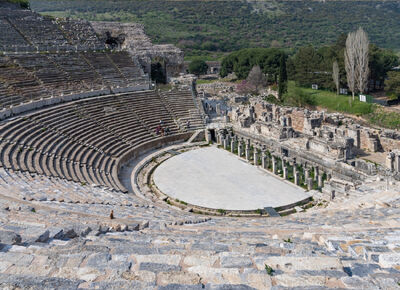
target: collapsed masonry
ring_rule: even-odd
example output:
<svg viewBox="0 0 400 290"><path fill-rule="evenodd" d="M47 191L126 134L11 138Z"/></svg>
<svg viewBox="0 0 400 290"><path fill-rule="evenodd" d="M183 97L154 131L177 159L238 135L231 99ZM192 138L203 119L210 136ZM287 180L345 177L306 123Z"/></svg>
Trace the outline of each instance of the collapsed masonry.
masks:
<svg viewBox="0 0 400 290"><path fill-rule="evenodd" d="M151 64L155 62L160 62L164 67L166 74L167 80L178 75L184 71L184 54L180 49L170 44L156 45L152 44L150 38L145 34L143 25L138 23L101 22L91 22L92 26L103 41L112 48L120 48L128 51L132 54L138 57L139 61L143 67L145 72L150 74L151 70Z"/></svg>
<svg viewBox="0 0 400 290"><path fill-rule="evenodd" d="M335 191L344 193L357 187L368 176L390 176L400 181L400 133L393 130L378 130L361 126L355 123L353 119L347 118L340 114L331 114L299 108L283 107L268 103L259 98L250 99L250 105L242 105L231 110L228 114L230 121L225 128L216 132L217 139L223 145L225 141L242 153L247 158L256 152L258 158L266 151L272 156L269 164L275 168L275 160L282 160L281 170L285 173L289 165L294 171L292 176L296 176L296 168L301 168L305 185L311 187L307 183L309 170L314 171L314 180L318 182L318 176L327 176L324 191L330 194ZM366 159L358 158L369 155L378 158L380 162L372 162Z"/></svg>

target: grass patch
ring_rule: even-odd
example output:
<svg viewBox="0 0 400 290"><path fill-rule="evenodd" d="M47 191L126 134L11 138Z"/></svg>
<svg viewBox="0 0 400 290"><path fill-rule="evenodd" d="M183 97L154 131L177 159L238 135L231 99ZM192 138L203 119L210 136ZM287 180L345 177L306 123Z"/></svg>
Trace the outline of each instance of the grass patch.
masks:
<svg viewBox="0 0 400 290"><path fill-rule="evenodd" d="M306 107L321 107L328 110L328 112L337 112L349 114L364 118L370 124L386 128L395 129L400 129L400 114L395 112L388 112L383 108L375 104L366 103L358 101L358 97L353 101L351 96L339 95L333 92L324 90L314 90L307 88L297 87L294 81L289 81L288 86L288 92L285 96L283 103L285 105L292 105Z"/></svg>
<svg viewBox="0 0 400 290"><path fill-rule="evenodd" d="M268 266L270 265L265 264L265 269L268 275L271 276L272 276L275 271L271 268L273 267Z"/></svg>
<svg viewBox="0 0 400 290"><path fill-rule="evenodd" d="M218 209L217 212L223 215L226 214L226 210L222 209Z"/></svg>

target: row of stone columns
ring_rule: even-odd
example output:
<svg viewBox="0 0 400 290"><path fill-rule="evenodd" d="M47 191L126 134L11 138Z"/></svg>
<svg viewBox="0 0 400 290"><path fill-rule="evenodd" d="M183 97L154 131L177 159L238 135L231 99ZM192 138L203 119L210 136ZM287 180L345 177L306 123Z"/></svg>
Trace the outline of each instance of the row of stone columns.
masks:
<svg viewBox="0 0 400 290"><path fill-rule="evenodd" d="M251 148L249 139L244 142L231 137L227 134L223 134L220 132L218 132L217 137L217 141L224 149L228 149L229 144L230 146L230 150L234 154L236 145L238 149L237 153L240 158L244 156L247 161L250 161L250 156ZM310 169L306 167L304 169L304 181L309 191L313 188L314 181L317 182L319 188L323 188L323 176L320 172L319 168L316 166L314 169L314 178L311 178ZM294 182L296 185L300 185L300 175L297 169L296 163L294 161L293 168L293 172ZM261 149L261 165L263 169L267 169L268 164L267 161L267 155L265 151ZM283 178L287 179L289 178L288 169L284 158L281 159L282 164ZM276 156L272 155L271 157L272 167L272 173L277 174L278 165ZM258 161L260 157L259 149L256 147L254 147L253 156L254 165L258 166Z"/></svg>

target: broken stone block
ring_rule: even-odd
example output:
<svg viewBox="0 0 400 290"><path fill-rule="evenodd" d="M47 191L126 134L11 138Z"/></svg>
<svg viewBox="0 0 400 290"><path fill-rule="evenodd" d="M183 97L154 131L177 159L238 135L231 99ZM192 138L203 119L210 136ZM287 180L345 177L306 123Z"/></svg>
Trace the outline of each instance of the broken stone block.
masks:
<svg viewBox="0 0 400 290"><path fill-rule="evenodd" d="M20 235L10 231L0 231L0 243L8 244L13 245L21 243L21 239L22 240Z"/></svg>
<svg viewBox="0 0 400 290"><path fill-rule="evenodd" d="M50 235L50 231L48 230L47 230L39 236L35 241L36 242L42 243L46 243L49 239Z"/></svg>

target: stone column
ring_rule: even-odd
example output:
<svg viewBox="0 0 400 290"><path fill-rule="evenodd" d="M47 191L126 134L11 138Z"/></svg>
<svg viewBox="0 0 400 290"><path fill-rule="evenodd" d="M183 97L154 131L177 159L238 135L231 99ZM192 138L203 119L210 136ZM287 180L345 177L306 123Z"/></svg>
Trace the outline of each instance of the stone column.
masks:
<svg viewBox="0 0 400 290"><path fill-rule="evenodd" d="M386 167L391 171L395 170L394 169L394 162L395 156L393 152L389 152L387 155L386 160Z"/></svg>
<svg viewBox="0 0 400 290"><path fill-rule="evenodd" d="M288 178L288 168L287 167L283 167L283 178L286 179Z"/></svg>
<svg viewBox="0 0 400 290"><path fill-rule="evenodd" d="M262 163L262 168L265 169L266 169L266 155L265 151L262 151L261 161Z"/></svg>
<svg viewBox="0 0 400 290"><path fill-rule="evenodd" d="M399 149L396 153L395 160L395 171L400 172L400 151Z"/></svg>
<svg viewBox="0 0 400 290"><path fill-rule="evenodd" d="M323 187L323 177L322 179L323 176L322 175L318 175L318 187L321 188Z"/></svg>
<svg viewBox="0 0 400 290"><path fill-rule="evenodd" d="M314 169L314 180L317 180L319 174L319 170L318 166L315 166Z"/></svg>
<svg viewBox="0 0 400 290"><path fill-rule="evenodd" d="M249 161L250 159L250 146L247 142L246 144L245 153L246 160Z"/></svg>
<svg viewBox="0 0 400 290"><path fill-rule="evenodd" d="M275 156L272 156L272 171L275 175L276 173L277 166Z"/></svg>
<svg viewBox="0 0 400 290"><path fill-rule="evenodd" d="M295 171L294 169L294 183L297 185L299 185L299 174L296 169Z"/></svg>
<svg viewBox="0 0 400 290"><path fill-rule="evenodd" d="M308 179L310 174L309 173L309 169L308 168L304 168L304 175L306 182Z"/></svg>
<svg viewBox="0 0 400 290"><path fill-rule="evenodd" d="M206 142L209 143L212 141L211 136L211 132L207 129L205 129Z"/></svg>
<svg viewBox="0 0 400 290"><path fill-rule="evenodd" d="M238 143L238 156L241 157L242 155L242 143L240 140Z"/></svg>
<svg viewBox="0 0 400 290"><path fill-rule="evenodd" d="M223 146L226 151L228 144L228 136L224 136L226 137L223 139Z"/></svg>
<svg viewBox="0 0 400 290"><path fill-rule="evenodd" d="M231 153L234 153L235 141L232 137L231 142Z"/></svg>
<svg viewBox="0 0 400 290"><path fill-rule="evenodd" d="M313 179L312 178L308 178L307 181L307 188L308 190L312 190L313 186Z"/></svg>
<svg viewBox="0 0 400 290"><path fill-rule="evenodd" d="M220 104L216 104L216 113L219 117L221 114L221 105Z"/></svg>
<svg viewBox="0 0 400 290"><path fill-rule="evenodd" d="M257 148L254 148L253 157L254 165L257 166L258 166L258 156L259 156Z"/></svg>

